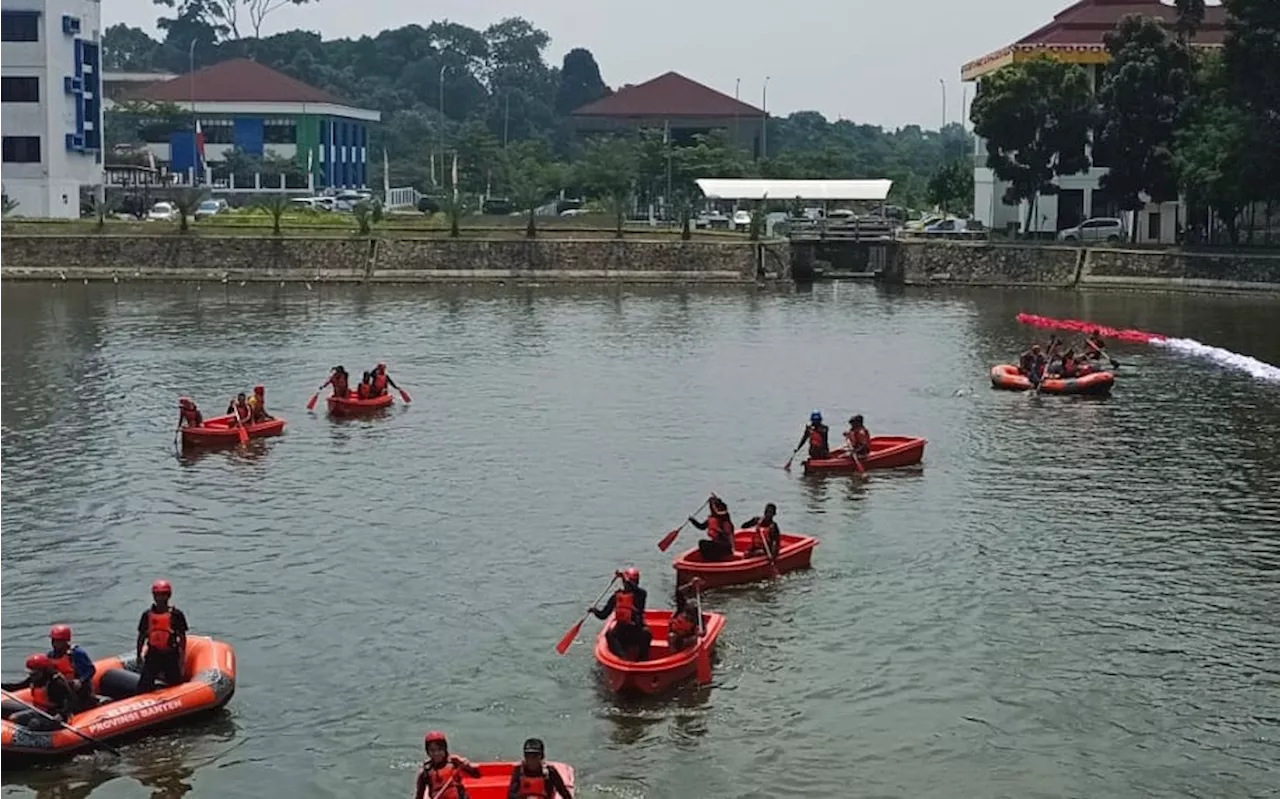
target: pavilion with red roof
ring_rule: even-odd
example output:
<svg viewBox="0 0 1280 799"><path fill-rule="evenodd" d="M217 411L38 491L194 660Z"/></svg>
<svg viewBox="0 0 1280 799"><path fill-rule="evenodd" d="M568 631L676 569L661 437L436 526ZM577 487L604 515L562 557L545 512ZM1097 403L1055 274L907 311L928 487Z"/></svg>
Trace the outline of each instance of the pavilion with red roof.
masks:
<svg viewBox="0 0 1280 799"><path fill-rule="evenodd" d="M981 84L982 79L1004 67L1043 56L1084 67L1094 88L1100 85L1109 56L1104 37L1127 15L1142 15L1156 19L1171 29L1177 17L1176 8L1159 0L1079 0L1055 15L1052 21L1012 43L961 66L961 80ZM1095 163L1087 172L1058 178L1059 194L1039 196L1036 203L1037 212L1030 225L1030 232L1051 233L1072 227L1092 217L1130 216L1117 210L1115 202L1100 189L1101 177L1107 173L1107 167ZM989 227L999 230L1026 220L1027 202L1013 208L1000 202L1007 186L985 166L986 144L982 139L976 140L974 217ZM1174 242L1180 222L1181 203L1149 204L1128 221L1135 225L1138 242ZM1226 35L1226 12L1222 6L1207 6L1204 18L1191 43L1200 48L1221 47Z"/></svg>
<svg viewBox="0 0 1280 799"><path fill-rule="evenodd" d="M673 141L687 143L696 135L720 130L758 158L761 151L765 111L674 72L669 72L640 84L623 86L614 93L574 110L572 116L576 131L582 134L643 129L669 130Z"/></svg>
<svg viewBox="0 0 1280 799"><path fill-rule="evenodd" d="M167 134L164 141L147 141L148 149L174 172L181 174L192 168L203 170L206 163L221 161L235 147L249 154L294 158L310 167L320 186L340 188L364 187L367 183L368 123L381 121L379 112L354 106L328 92L309 85L251 60L234 58L171 79L139 87L121 99L174 104L195 115L197 131L185 130Z"/></svg>

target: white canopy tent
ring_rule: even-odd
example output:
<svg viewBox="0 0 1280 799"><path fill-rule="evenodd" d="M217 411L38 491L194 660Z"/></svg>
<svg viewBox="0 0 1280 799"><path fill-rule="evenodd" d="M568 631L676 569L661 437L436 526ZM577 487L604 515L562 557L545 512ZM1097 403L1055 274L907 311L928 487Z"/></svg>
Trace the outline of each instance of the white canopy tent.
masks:
<svg viewBox="0 0 1280 799"><path fill-rule="evenodd" d="M785 201L793 199L827 201L865 201L884 202L894 181L886 179L854 180L793 180L704 178L695 180L697 185L707 199L737 200L744 199L755 200L768 199Z"/></svg>

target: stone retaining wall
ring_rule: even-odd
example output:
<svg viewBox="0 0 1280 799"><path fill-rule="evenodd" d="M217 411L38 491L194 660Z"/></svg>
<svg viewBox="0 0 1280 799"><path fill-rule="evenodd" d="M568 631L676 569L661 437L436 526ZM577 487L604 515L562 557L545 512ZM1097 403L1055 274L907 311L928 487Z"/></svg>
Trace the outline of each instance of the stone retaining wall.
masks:
<svg viewBox="0 0 1280 799"><path fill-rule="evenodd" d="M506 280L656 282L745 282L789 278L787 242L575 239L381 239L170 235L152 236L85 235L81 236L5 235L0 243L0 266L6 279L64 277L68 279L313 280L412 282Z"/></svg>

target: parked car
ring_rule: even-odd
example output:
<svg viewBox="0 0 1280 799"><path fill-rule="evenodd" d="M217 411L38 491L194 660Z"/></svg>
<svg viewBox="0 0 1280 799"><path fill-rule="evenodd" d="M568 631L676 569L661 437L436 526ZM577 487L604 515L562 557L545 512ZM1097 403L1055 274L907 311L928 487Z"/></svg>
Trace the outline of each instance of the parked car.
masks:
<svg viewBox="0 0 1280 799"><path fill-rule="evenodd" d="M291 199L291 205L296 208L303 209L308 209L318 211L330 211L334 210L335 204L334 198L330 197L321 196L319 197L300 197Z"/></svg>
<svg viewBox="0 0 1280 799"><path fill-rule="evenodd" d="M1118 241L1125 237L1124 223L1120 218L1101 217L1089 219L1074 227L1065 229L1059 232L1058 239L1065 241Z"/></svg>
<svg viewBox="0 0 1280 799"><path fill-rule="evenodd" d="M924 215L921 219L908 221L902 226L909 231L923 231L932 225L946 219L942 215L934 214Z"/></svg>
<svg viewBox="0 0 1280 799"><path fill-rule="evenodd" d="M951 218L934 222L925 227L923 232L928 235L941 235L967 232L969 229L966 219Z"/></svg>
<svg viewBox="0 0 1280 799"><path fill-rule="evenodd" d="M162 201L154 204L151 209L147 218L151 221L173 221L179 218L179 213L176 207L172 203Z"/></svg>
<svg viewBox="0 0 1280 799"><path fill-rule="evenodd" d="M227 210L228 206L225 200L216 198L203 201L197 209L194 216L198 220L214 216Z"/></svg>
<svg viewBox="0 0 1280 799"><path fill-rule="evenodd" d="M745 230L750 227L752 219L750 211L740 209L734 212L732 219L732 225L735 230Z"/></svg>

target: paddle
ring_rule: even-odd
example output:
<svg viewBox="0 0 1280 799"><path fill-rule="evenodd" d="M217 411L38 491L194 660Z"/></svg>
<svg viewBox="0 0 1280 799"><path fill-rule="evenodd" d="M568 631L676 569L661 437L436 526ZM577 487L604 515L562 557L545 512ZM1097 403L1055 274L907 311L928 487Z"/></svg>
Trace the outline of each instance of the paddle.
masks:
<svg viewBox="0 0 1280 799"><path fill-rule="evenodd" d="M674 542L682 530L689 522L688 517L682 524L665 534L658 544L659 550L665 552ZM690 517L699 512L708 504L711 498L707 498L695 511L689 515Z"/></svg>
<svg viewBox="0 0 1280 799"><path fill-rule="evenodd" d="M239 444L243 446L248 444L249 438L247 430L243 421L239 415L239 410L235 405L233 399L233 414L236 420L237 424Z"/></svg>
<svg viewBox="0 0 1280 799"><path fill-rule="evenodd" d="M771 566L772 573L775 578L779 577L780 575L776 560L769 545L767 529L758 527L757 526L756 530Z"/></svg>
<svg viewBox="0 0 1280 799"><path fill-rule="evenodd" d="M591 615L589 610L580 620L569 629L556 645L557 654L564 655L580 631L582 626L590 615ZM592 604L593 609L609 593L619 576L615 574L606 588Z"/></svg>
<svg viewBox="0 0 1280 799"><path fill-rule="evenodd" d="M782 468L787 471L790 471L793 460L795 456L804 445L805 441L802 441L796 448L786 462Z"/></svg>
<svg viewBox="0 0 1280 799"><path fill-rule="evenodd" d="M412 402L410 395L404 389L397 386L397 390L398 390L401 398L404 403L408 404Z"/></svg>
<svg viewBox="0 0 1280 799"><path fill-rule="evenodd" d="M712 679L712 670L710 650L705 637L705 627L700 595L700 588L695 583L695 598L699 620L699 637L697 645L699 649L696 660L696 680L699 685L709 685Z"/></svg>
<svg viewBox="0 0 1280 799"><path fill-rule="evenodd" d="M306 410L310 411L313 410L318 400L319 393L324 387L323 385L317 392L312 395L306 404Z"/></svg>
<svg viewBox="0 0 1280 799"><path fill-rule="evenodd" d="M453 777L444 785L441 787L440 791L433 795L430 799L439 799L445 795L455 784L460 788L462 787L459 771L455 770Z"/></svg>
<svg viewBox="0 0 1280 799"><path fill-rule="evenodd" d="M121 755L119 750L104 742L85 733L74 727L28 703L23 701L7 691L0 691L5 696L39 715L44 718L57 724L61 727L70 731L86 741L107 751L117 756Z"/></svg>

